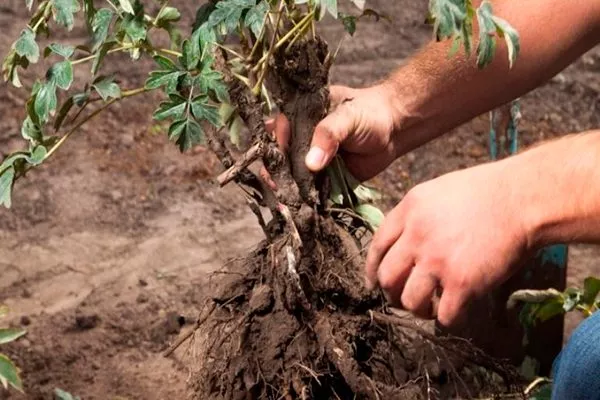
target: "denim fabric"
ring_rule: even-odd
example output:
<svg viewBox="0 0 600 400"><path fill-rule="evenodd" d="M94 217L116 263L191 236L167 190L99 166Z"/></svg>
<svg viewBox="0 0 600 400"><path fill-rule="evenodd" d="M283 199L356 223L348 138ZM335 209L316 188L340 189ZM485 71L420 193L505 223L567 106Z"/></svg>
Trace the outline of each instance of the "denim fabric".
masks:
<svg viewBox="0 0 600 400"><path fill-rule="evenodd" d="M562 351L553 363L553 387L552 400L600 400L600 312L596 312L581 323L573 333Z"/></svg>

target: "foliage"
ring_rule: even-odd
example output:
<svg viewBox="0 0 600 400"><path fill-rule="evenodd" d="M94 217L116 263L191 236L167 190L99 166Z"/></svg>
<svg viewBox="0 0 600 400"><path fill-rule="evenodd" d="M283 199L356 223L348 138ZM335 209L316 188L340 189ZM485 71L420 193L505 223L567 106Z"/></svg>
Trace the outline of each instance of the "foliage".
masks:
<svg viewBox="0 0 600 400"><path fill-rule="evenodd" d="M56 388L54 392L55 400L81 400L79 396L74 396L70 393L58 388Z"/></svg>
<svg viewBox="0 0 600 400"><path fill-rule="evenodd" d="M19 370L9 358L0 352L0 382L5 389L9 389L9 386L21 392L24 392ZM14 341L26 334L26 331L20 329L6 328L0 328L0 345L6 344ZM0 318L4 318L9 311L6 307L2 306L0 309Z"/></svg>
<svg viewBox="0 0 600 400"><path fill-rule="evenodd" d="M242 124L236 110L230 104L222 69L216 68L213 53L218 46L233 56L226 68L264 102L266 115L273 109L272 96L263 84L274 51L291 44L314 31L314 24L328 16L339 20L351 36L355 33L357 23L363 18L372 16L378 19L384 16L371 9L365 8L365 0L349 0L359 11L354 14L340 13L337 0L231 0L211 1L199 7L192 31L186 36L179 27L181 13L166 0L145 1L135 0L26 0L24 5L32 12L31 20L13 44L2 66L3 77L17 87L23 87L19 72L43 60L50 64L45 75L32 82L21 132L28 145L26 149L6 156L0 166L0 204L10 208L14 182L50 158L61 145L85 123L115 102L150 91L161 90L166 97L154 114L154 119L169 122L168 138L177 144L182 152L205 142L207 130L225 127L230 130L232 142L237 145ZM519 36L507 22L493 15L491 2L485 0L477 10L470 0L430 0L428 20L432 25L437 40L452 39L454 52L462 42L467 53L471 53L474 21L482 27L476 52L478 66L488 65L496 48L496 37L504 38L508 44L511 67L519 51ZM355 182L338 164L330 169L329 173L338 177L333 200L336 205L350 206L375 228L382 217L381 213L368 204L374 195L365 187ZM156 65L142 88L121 88L116 77L102 73L106 58L117 53L127 53L133 61L152 56ZM42 50L39 43L43 34L53 38L56 29L71 31L77 23L85 24L89 40L76 46L52 42ZM157 31L166 31L172 41L167 49L154 46L152 38ZM75 68L88 68L92 75L89 82L74 82ZM234 34L243 46L225 45L225 38ZM278 28L288 20L294 26L286 32ZM353 202L348 196L342 199L339 194L351 192L356 196ZM278 26L274 35L268 33Z"/></svg>
<svg viewBox="0 0 600 400"><path fill-rule="evenodd" d="M520 313L520 320L523 325L528 328L557 316L574 311L579 311L586 317L597 311L600 307L600 279L593 277L589 277L584 280L583 288L577 288L571 287L562 292L555 289L541 290L522 290L514 292L509 299L508 306L513 307L518 303L522 303L522 307Z"/></svg>

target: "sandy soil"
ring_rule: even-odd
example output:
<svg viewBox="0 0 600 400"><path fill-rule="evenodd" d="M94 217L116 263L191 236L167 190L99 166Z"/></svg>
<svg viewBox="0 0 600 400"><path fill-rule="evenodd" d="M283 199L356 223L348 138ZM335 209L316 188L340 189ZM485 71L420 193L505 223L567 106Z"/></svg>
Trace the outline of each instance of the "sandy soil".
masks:
<svg viewBox="0 0 600 400"><path fill-rule="evenodd" d="M11 306L10 324L25 326L29 332L23 340L4 349L22 366L27 396L19 396L0 391L0 398L51 399L55 386L87 399L160 399L185 397L189 354L175 359L164 359L160 353L180 331L192 323L198 310L207 273L220 268L229 258L245 254L261 237L261 231L236 188L218 189L211 179L219 170L213 157L201 148L182 156L161 130L153 127L149 116L160 98L150 95L121 103L83 129L49 164L37 170L16 185L13 209L0 211L0 302ZM422 26L423 6L408 0L395 1L373 0L371 6L395 17L393 23L364 23L353 40L345 40L332 75L332 82L360 86L384 77L429 39L430 29ZM523 98L522 142L529 144L562 134L600 126L600 49L596 48L547 84ZM392 207L412 185L453 170L487 161L487 118L482 116L418 150L404 156L373 182L386 193L386 207ZM20 124L24 114L25 93L2 84L0 88L0 150L4 153L20 146ZM7 0L0 8L0 53L4 55L27 19L20 0ZM598 248L593 246L573 246L570 251L569 282L575 284L590 273L597 273ZM116 58L109 69L122 71L122 87L140 86L151 64L145 62L134 65L126 58ZM325 24L323 31L333 46L343 34L339 24ZM72 39L83 39L84 32L75 28ZM178 4L193 13L194 7L181 0ZM568 333L577 319L569 318ZM23 81L31 83L31 73Z"/></svg>

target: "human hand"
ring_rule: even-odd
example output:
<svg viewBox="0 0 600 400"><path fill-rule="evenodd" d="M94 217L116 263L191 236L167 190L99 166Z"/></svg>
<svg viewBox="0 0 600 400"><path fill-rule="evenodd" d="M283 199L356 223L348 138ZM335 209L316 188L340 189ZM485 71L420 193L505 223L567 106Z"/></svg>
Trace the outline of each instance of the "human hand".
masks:
<svg viewBox="0 0 600 400"><path fill-rule="evenodd" d="M470 300L485 293L510 277L516 270L520 259L530 251L532 230L528 225L520 193L514 186L514 168L506 161L483 165L445 175L417 186L409 192L397 206L391 211L375 234L369 249L366 264L367 285L371 288L381 287L389 301L394 305L401 305L418 316L426 318L435 314L432 305L432 297L439 286L443 289L437 311L437 318L440 323L447 326L454 323Z"/></svg>
<svg viewBox="0 0 600 400"><path fill-rule="evenodd" d="M349 171L358 179L362 181L372 178L384 169L398 156L393 135L395 127L395 112L392 89L388 84L384 83L369 88L355 89L343 86L330 86L331 113L317 125L312 139L311 148L306 157L306 166L315 173L325 168L339 151ZM267 129L274 131L278 142L284 149L290 139L289 121L281 114L267 124Z"/></svg>

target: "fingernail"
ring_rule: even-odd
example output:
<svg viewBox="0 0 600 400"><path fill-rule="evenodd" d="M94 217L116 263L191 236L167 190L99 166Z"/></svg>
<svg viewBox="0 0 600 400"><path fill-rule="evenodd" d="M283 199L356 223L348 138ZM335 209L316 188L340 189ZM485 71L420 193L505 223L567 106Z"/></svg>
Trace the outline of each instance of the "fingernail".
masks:
<svg viewBox="0 0 600 400"><path fill-rule="evenodd" d="M309 169L314 170L320 170L323 166L325 159L325 152L320 148L316 147L312 147L309 151L306 157L306 163Z"/></svg>

